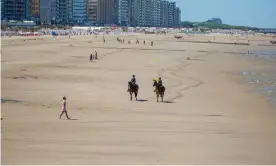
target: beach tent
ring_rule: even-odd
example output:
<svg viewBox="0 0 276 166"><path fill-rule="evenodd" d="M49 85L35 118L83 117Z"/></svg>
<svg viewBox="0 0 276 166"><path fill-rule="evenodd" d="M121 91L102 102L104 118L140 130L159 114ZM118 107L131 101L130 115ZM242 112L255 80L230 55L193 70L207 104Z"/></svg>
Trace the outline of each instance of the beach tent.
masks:
<svg viewBox="0 0 276 166"><path fill-rule="evenodd" d="M53 31L52 34L52 36L57 36L57 33Z"/></svg>

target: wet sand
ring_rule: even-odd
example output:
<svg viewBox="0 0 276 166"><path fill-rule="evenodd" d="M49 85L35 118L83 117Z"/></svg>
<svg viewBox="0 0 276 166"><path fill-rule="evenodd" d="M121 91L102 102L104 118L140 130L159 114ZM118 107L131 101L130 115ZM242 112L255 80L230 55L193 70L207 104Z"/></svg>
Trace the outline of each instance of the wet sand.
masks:
<svg viewBox="0 0 276 166"><path fill-rule="evenodd" d="M242 45L182 42L174 39L172 35L138 35L119 36L126 41L124 45L116 42L116 35L105 36L106 44L102 43L101 35L97 38L89 36L53 37L46 37L42 39L13 37L2 39L2 71L1 75L2 81L2 164L184 164L276 164L276 108L268 96L257 90L259 85L253 85L248 82L248 73L267 73L265 80L269 78L271 83L275 77L276 67L275 61L266 59L260 59L240 53L247 53L248 49L253 50L272 49L276 46L259 46L269 43L270 38L261 36L250 37L250 46ZM166 89L164 103L157 103L152 84L152 79L161 75ZM132 74L136 75L140 89L137 101L130 101L127 91L127 81L131 78ZM68 112L73 120L59 120L61 98L67 96ZM216 42L248 42L247 38L243 37L216 36ZM184 41L203 41L214 40L212 36L197 35L193 37L186 37ZM94 62L89 62L89 54L98 51L99 59ZM136 38L147 41L147 44L126 44L129 39L134 43ZM154 47L149 45L153 39ZM254 77L253 80L262 80Z"/></svg>

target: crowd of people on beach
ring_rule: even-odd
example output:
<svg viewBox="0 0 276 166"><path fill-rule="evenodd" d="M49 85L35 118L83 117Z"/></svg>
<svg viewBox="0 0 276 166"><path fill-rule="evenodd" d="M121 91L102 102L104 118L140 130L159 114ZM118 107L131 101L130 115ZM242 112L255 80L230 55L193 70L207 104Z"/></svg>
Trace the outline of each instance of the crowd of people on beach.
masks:
<svg viewBox="0 0 276 166"><path fill-rule="evenodd" d="M122 43L120 44L124 44L124 39L119 39L121 38L117 37L117 42ZM136 40L135 44L139 44L140 42L138 38L136 38ZM151 40L150 45L153 46L154 44L153 40L152 42ZM132 44L130 39L129 41L128 39L128 44ZM146 44L146 40L143 40L144 46Z"/></svg>
<svg viewBox="0 0 276 166"><path fill-rule="evenodd" d="M109 34L120 35L127 35L132 33L134 32L124 32L120 30L115 29L113 30L107 29L109 30L100 30L74 29L53 29L45 28L43 29L39 29L39 30L35 32L27 31L26 30L24 31L16 30L18 31L12 30L2 30L1 32L1 36L3 37L8 36L6 37L19 36L26 36L26 34L29 34L29 36L36 35L38 36L51 35L55 34L55 36L80 36L99 35L105 35Z"/></svg>

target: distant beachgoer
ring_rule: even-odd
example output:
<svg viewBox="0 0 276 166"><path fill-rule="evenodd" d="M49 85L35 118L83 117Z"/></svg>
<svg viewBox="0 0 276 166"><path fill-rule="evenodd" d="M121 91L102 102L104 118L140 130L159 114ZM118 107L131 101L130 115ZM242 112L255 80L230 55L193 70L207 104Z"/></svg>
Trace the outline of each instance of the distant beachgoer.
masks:
<svg viewBox="0 0 276 166"><path fill-rule="evenodd" d="M62 106L61 105L62 109L62 113L60 115L60 120L62 116L64 114L65 112L65 114L68 120L69 119L71 118L68 116L66 105L66 97L63 97Z"/></svg>
<svg viewBox="0 0 276 166"><path fill-rule="evenodd" d="M145 46L146 42L144 39L144 44Z"/></svg>
<svg viewBox="0 0 276 166"><path fill-rule="evenodd" d="M93 61L93 55L91 53L90 57L90 61Z"/></svg>
<svg viewBox="0 0 276 166"><path fill-rule="evenodd" d="M97 52L96 50L95 53L95 59L98 59Z"/></svg>

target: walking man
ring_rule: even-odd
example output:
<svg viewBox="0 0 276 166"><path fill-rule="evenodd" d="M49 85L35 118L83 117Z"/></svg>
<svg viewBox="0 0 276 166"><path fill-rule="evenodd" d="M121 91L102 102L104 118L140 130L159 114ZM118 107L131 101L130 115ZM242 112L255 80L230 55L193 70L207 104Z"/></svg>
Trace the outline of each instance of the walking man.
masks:
<svg viewBox="0 0 276 166"><path fill-rule="evenodd" d="M62 109L62 113L60 115L60 120L62 116L64 114L65 112L65 114L67 118L67 119L71 119L70 118L68 115L66 107L66 97L63 97L62 106L61 105Z"/></svg>

